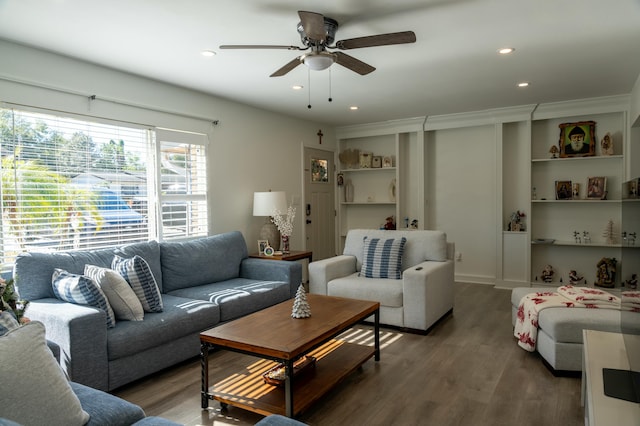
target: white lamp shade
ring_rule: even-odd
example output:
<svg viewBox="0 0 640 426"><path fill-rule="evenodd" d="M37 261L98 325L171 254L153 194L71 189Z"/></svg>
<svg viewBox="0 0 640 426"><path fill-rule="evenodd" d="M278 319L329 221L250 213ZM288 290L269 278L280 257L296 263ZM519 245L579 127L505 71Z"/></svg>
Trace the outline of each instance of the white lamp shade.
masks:
<svg viewBox="0 0 640 426"><path fill-rule="evenodd" d="M277 210L285 215L287 209L286 196L285 191L274 191L272 192L255 192L253 202L253 216L273 216L274 211Z"/></svg>

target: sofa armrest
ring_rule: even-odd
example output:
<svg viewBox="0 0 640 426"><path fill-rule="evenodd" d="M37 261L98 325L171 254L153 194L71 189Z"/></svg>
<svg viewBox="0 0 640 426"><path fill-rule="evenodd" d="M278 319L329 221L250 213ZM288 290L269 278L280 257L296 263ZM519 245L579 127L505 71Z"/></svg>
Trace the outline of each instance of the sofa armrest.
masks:
<svg viewBox="0 0 640 426"><path fill-rule="evenodd" d="M96 308L80 305L76 305L51 298L31 301L27 309L26 316L33 320L42 322L45 326L47 339L52 341L60 347L60 365L71 380L102 390L108 389L108 369L106 313Z"/></svg>
<svg viewBox="0 0 640 426"><path fill-rule="evenodd" d="M406 327L422 330L426 330L449 311L453 309L454 297L454 263L450 260L442 262L434 261L427 261L403 271L403 303L405 315L404 321Z"/></svg>
<svg viewBox="0 0 640 426"><path fill-rule="evenodd" d="M245 278L260 280L279 281L288 282L290 286L290 297L295 297L298 288L302 282L302 266L299 262L268 260L269 259L246 258L240 263L240 277Z"/></svg>
<svg viewBox="0 0 640 426"><path fill-rule="evenodd" d="M336 256L309 263L309 292L318 294L327 295L327 283L334 279L350 275L356 272L356 257L349 255L340 255Z"/></svg>

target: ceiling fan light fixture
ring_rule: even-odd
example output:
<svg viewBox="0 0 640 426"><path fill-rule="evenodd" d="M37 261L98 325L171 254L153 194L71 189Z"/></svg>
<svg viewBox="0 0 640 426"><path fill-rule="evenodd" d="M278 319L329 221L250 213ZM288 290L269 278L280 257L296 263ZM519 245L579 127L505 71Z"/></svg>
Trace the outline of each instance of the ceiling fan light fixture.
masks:
<svg viewBox="0 0 640 426"><path fill-rule="evenodd" d="M324 51L320 52L314 52L302 55L300 59L302 63L312 70L318 71L323 70L328 68L336 61L336 57L334 54Z"/></svg>

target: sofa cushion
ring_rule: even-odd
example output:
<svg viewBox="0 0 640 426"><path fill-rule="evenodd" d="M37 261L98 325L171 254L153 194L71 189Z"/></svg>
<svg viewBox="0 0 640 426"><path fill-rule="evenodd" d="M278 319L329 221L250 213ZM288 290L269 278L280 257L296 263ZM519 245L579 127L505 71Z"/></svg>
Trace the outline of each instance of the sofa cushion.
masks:
<svg viewBox="0 0 640 426"><path fill-rule="evenodd" d="M107 327L114 327L116 322L114 313L105 294L94 280L89 277L78 274L72 274L65 270L59 269L55 269L52 278L52 285L55 296L59 299L70 303L84 305L93 306L105 311L107 320Z"/></svg>
<svg viewBox="0 0 640 426"><path fill-rule="evenodd" d="M570 343L582 343L583 339L583 335L582 331L586 329L593 330L620 333L620 311L615 309L560 308L550 308L542 310L539 314L538 320L539 328L543 330L552 338L557 342Z"/></svg>
<svg viewBox="0 0 640 426"><path fill-rule="evenodd" d="M402 280L390 279L372 279L360 276L357 272L348 276L331 280L327 285L327 295L364 300L380 301L381 306L394 307L403 307L403 284Z"/></svg>
<svg viewBox="0 0 640 426"><path fill-rule="evenodd" d="M380 278L401 279L402 275L402 257L406 240L404 237L397 239L385 239L364 237L364 243L363 262L361 271L361 275L367 278Z"/></svg>
<svg viewBox="0 0 640 426"><path fill-rule="evenodd" d="M145 312L162 312L163 306L160 292L153 274L147 262L141 256L137 255L129 259L122 258L118 255L115 255L112 262L112 268L120 274L129 284L140 301Z"/></svg>
<svg viewBox="0 0 640 426"><path fill-rule="evenodd" d="M256 311L289 299L290 295L289 283L280 281L265 281L242 278L238 278L225 281L171 291L171 295L188 298L209 301L220 306L220 321L227 321Z"/></svg>
<svg viewBox="0 0 640 426"><path fill-rule="evenodd" d="M26 425L46 423L52 425L84 425L91 417L82 408L78 398L73 391L60 367L48 347L45 338L45 328L42 323L34 321L15 329L0 338L0 351L2 358L0 365L0 387L1 415L18 423Z"/></svg>
<svg viewBox="0 0 640 426"><path fill-rule="evenodd" d="M163 312L145 314L144 320L139 322L122 321L117 323L116 327L108 330L107 349L109 361L137 354L146 350L166 344L193 333L198 333L215 325L220 321L220 307L207 301L189 299L163 294L162 299L164 308Z"/></svg>
<svg viewBox="0 0 640 426"><path fill-rule="evenodd" d="M94 250L45 253L33 252L26 252L18 254L14 267L14 275L20 296L26 300L33 300L56 297L51 286L51 278L56 268L63 269L73 274L83 274L85 265L90 264L106 267L110 266L113 255L113 249Z"/></svg>
<svg viewBox="0 0 640 426"><path fill-rule="evenodd" d="M213 283L239 277L241 261L249 256L244 238L239 231L226 233L182 242L164 242L160 243L162 271L164 282L164 292L168 293L174 290Z"/></svg>
<svg viewBox="0 0 640 426"><path fill-rule="evenodd" d="M96 282L105 294L114 312L116 319L120 320L137 321L143 320L144 312L142 305L133 290L124 278L114 270L93 265L86 265L84 273Z"/></svg>
<svg viewBox="0 0 640 426"><path fill-rule="evenodd" d="M142 408L125 400L110 394L78 383L70 382L70 386L80 401L82 407L90 416L90 420L85 426L131 425L146 417Z"/></svg>
<svg viewBox="0 0 640 426"><path fill-rule="evenodd" d="M14 275L19 293L24 300L33 300L55 297L51 285L51 277L55 268L63 269L75 274L83 274L85 265L89 264L110 268L114 253L126 258L131 258L137 254L144 258L149 265L155 277L158 287L162 290L162 284L160 262L160 250L157 241L128 244L116 249L110 248L90 250L75 250L64 252L43 253L33 252L26 252L18 254L14 267Z"/></svg>

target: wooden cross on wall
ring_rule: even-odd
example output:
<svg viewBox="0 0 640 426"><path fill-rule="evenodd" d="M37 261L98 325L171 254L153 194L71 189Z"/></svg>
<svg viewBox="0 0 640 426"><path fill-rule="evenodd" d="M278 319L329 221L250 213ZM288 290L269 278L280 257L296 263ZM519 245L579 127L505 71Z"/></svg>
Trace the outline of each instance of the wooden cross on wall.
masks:
<svg viewBox="0 0 640 426"><path fill-rule="evenodd" d="M322 144L322 140L323 134L321 129L320 128L317 134L318 137L319 135L319 144Z"/></svg>

